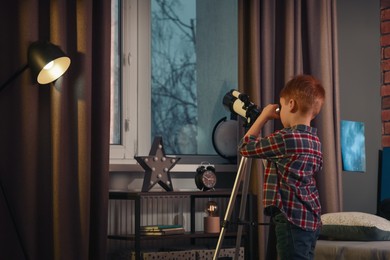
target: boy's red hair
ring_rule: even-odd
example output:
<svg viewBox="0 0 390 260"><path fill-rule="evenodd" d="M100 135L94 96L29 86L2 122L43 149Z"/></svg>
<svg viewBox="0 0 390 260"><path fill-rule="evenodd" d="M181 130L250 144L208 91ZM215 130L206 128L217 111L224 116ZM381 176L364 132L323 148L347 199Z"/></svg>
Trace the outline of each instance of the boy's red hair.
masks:
<svg viewBox="0 0 390 260"><path fill-rule="evenodd" d="M298 75L288 81L280 93L280 97L283 97L287 101L290 99L294 99L298 105L298 110L305 114L311 110L313 114L313 118L319 113L324 102L325 96L325 91L322 85L317 79L310 75Z"/></svg>

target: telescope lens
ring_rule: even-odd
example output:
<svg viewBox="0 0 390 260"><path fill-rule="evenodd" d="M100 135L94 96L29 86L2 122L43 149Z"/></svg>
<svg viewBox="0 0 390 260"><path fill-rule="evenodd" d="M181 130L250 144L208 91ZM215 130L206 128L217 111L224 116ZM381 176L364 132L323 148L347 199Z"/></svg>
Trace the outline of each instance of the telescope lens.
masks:
<svg viewBox="0 0 390 260"><path fill-rule="evenodd" d="M237 98L232 95L232 91L229 92L224 96L223 101L223 105L232 112L234 111L232 111L233 107L233 104Z"/></svg>

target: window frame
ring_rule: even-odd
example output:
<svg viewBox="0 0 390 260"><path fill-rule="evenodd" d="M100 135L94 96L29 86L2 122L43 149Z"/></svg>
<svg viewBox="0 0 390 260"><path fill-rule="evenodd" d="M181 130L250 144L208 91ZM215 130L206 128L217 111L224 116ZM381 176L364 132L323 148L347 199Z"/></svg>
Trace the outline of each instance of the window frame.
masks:
<svg viewBox="0 0 390 260"><path fill-rule="evenodd" d="M121 35L121 49L122 70L121 74L122 94L122 111L121 115L122 119L122 145L110 145L110 171L137 171L141 168L133 157L137 155L148 155L152 142L150 134L151 128L151 17L151 0L121 0ZM232 163L218 155L169 155L181 158L180 160L171 171L174 172L185 172L194 171L201 163L206 161L215 166L218 167L219 171L230 172L236 171L237 167L237 163ZM133 124L137 124L135 128L129 127ZM136 111L134 114L130 111Z"/></svg>
<svg viewBox="0 0 390 260"><path fill-rule="evenodd" d="M150 5L150 1L122 0L120 8L121 10L121 64L121 71L122 111L121 115L122 119L121 127L122 139L122 145L110 145L110 164L136 164L134 157L138 151L139 154L147 154L145 147L150 147L150 138L143 129L150 129L150 113L142 113L142 118L139 117L140 111L149 111L150 107L150 78L151 73L148 59L150 60L150 44L150 34L148 29L150 26L150 16L138 15L140 13L149 13ZM143 140L143 146L138 140ZM138 99L143 100L143 102L138 102ZM135 128L129 127L136 124ZM134 35L138 37L129 37ZM144 59L138 59L139 56ZM136 111L134 114L130 111Z"/></svg>

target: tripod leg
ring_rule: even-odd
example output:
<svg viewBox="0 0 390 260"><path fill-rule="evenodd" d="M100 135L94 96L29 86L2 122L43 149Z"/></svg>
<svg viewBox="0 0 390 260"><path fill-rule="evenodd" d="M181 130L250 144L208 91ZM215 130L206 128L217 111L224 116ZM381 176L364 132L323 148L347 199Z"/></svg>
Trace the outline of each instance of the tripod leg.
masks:
<svg viewBox="0 0 390 260"><path fill-rule="evenodd" d="M242 156L239 166L235 181L233 187L232 193L228 203L226 211L221 230L217 244L214 254L213 259L214 260L218 259L219 254L224 238L226 231L226 226L231 216L233 208L237 195L241 181L245 174L245 169L247 162L248 158Z"/></svg>
<svg viewBox="0 0 390 260"><path fill-rule="evenodd" d="M245 219L246 208L247 202L247 197L249 188L250 178L250 174L251 166L250 159L248 158L246 169L246 173L248 174L249 172L249 175L246 175L243 181L243 188L242 192L240 208L239 215L239 222L243 222ZM239 250L241 243L242 233L244 225L240 224L239 223L238 228L236 241L236 245L235 258L233 259L238 259L239 254Z"/></svg>

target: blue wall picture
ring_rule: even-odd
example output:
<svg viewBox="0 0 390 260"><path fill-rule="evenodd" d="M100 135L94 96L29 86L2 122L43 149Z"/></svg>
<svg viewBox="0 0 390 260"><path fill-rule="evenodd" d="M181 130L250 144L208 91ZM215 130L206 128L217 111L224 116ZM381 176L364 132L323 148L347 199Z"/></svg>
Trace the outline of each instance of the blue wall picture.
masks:
<svg viewBox="0 0 390 260"><path fill-rule="evenodd" d="M364 122L359 122L341 120L341 146L343 170L345 171L364 172L366 171L366 166L365 143L365 139Z"/></svg>

